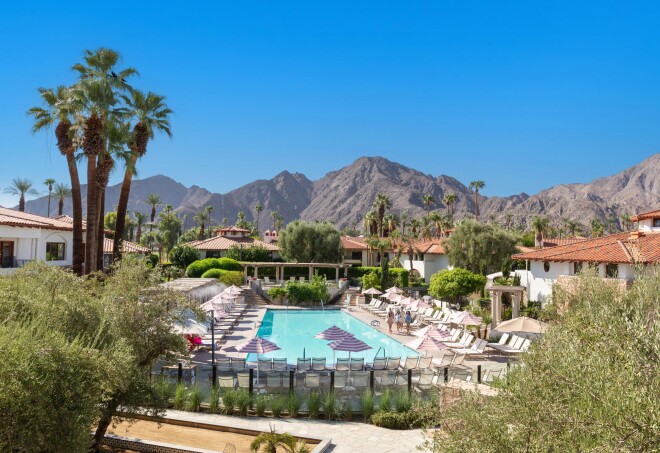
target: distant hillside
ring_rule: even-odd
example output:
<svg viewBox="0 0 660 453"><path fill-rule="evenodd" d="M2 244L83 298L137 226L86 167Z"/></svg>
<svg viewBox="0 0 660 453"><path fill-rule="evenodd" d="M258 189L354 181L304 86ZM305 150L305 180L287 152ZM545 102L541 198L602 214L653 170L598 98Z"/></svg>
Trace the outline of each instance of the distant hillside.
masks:
<svg viewBox="0 0 660 453"><path fill-rule="evenodd" d="M166 176L159 175L134 181L129 202L129 211L150 212L144 201L150 193L158 193L165 204L171 204L179 214L186 215L186 226L193 225L192 216L206 206L213 206L212 217L216 225L225 217L233 224L239 211L244 211L248 220L255 220L254 206L258 203L265 207L261 217L261 230L272 227L270 212L274 210L283 215L286 222L300 218L307 220L330 220L341 228L361 225L363 216L369 209L377 193L385 193L392 201L392 212L408 214L410 218L422 216L426 212L422 197L431 193L437 203L431 208L444 210L441 200L448 193L456 193L455 218L472 217L474 210L474 195L464 184L449 176L432 176L380 157L362 157L345 167L329 173L317 181L311 181L303 174L284 171L269 180L257 180L225 194L217 194L196 186L187 187ZM507 197L480 197L480 215L483 220L495 219L503 223L509 213L513 225L527 226L535 215L545 215L558 225L561 219L570 219L587 225L591 219L635 213L660 208L660 154L655 154L639 164L612 176L601 178L585 184L564 184L553 187L531 196L524 193ZM26 210L45 216L47 209L47 196L26 202ZM112 209L117 203L120 185L109 186L106 195L106 209ZM65 202L65 213L71 213L70 199ZM55 200L51 208L51 214L58 204ZM83 204L85 199L86 189L83 185Z"/></svg>

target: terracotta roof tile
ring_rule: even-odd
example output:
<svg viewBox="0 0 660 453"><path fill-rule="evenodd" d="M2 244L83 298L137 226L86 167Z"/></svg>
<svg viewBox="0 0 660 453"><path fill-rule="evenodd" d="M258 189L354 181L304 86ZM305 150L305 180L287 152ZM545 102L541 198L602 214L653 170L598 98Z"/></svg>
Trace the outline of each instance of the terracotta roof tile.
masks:
<svg viewBox="0 0 660 453"><path fill-rule="evenodd" d="M524 260L566 262L620 263L630 263L634 262L649 263L660 263L660 233L648 233L640 235L638 239L631 238L631 233L625 232L598 238L594 238L575 243L536 250L530 252L513 255L512 259Z"/></svg>
<svg viewBox="0 0 660 453"><path fill-rule="evenodd" d="M150 253L150 249L146 247L140 245L129 241L122 241L122 253L136 253L143 254ZM108 238L104 238L104 242L103 246L104 254L112 254L114 249L114 245L113 240Z"/></svg>
<svg viewBox="0 0 660 453"><path fill-rule="evenodd" d="M640 221L641 220L660 217L660 210L654 210L656 211L651 211L639 214L632 217L631 216L631 221L636 222Z"/></svg>
<svg viewBox="0 0 660 453"><path fill-rule="evenodd" d="M199 250L210 250L225 251L241 244L245 244L248 246L259 246L269 251L279 251L278 247L272 244L268 244L259 240L247 237L243 238L235 238L222 236L218 236L202 240L194 241L184 244Z"/></svg>
<svg viewBox="0 0 660 453"><path fill-rule="evenodd" d="M0 207L0 225L35 228L58 230L72 230L72 224L57 219L40 216L23 212L8 208Z"/></svg>
<svg viewBox="0 0 660 453"><path fill-rule="evenodd" d="M367 250L366 238L361 237L341 236L341 242L342 248L346 250Z"/></svg>

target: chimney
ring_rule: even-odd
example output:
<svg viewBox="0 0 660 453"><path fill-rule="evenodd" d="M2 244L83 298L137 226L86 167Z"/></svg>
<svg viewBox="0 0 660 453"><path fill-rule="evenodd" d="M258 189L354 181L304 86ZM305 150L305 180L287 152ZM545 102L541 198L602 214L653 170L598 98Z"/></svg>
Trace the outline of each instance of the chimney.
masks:
<svg viewBox="0 0 660 453"><path fill-rule="evenodd" d="M644 236L644 232L639 230L633 230L635 231L631 231L629 239L632 240L636 240Z"/></svg>

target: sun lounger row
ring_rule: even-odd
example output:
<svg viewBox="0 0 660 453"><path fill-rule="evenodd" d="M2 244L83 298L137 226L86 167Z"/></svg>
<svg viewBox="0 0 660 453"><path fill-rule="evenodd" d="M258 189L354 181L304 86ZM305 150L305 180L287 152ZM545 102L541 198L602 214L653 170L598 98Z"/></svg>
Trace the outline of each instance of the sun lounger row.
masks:
<svg viewBox="0 0 660 453"><path fill-rule="evenodd" d="M488 343L487 346L503 354L517 354L527 352L528 349L532 341L516 335L511 335L510 338L508 333L504 333L500 339L500 341L496 343Z"/></svg>

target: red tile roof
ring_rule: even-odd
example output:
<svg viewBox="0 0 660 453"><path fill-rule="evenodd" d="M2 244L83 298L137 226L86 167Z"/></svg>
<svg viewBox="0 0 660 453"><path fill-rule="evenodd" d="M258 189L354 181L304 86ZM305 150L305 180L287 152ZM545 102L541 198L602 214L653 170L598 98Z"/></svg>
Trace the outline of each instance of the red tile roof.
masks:
<svg viewBox="0 0 660 453"><path fill-rule="evenodd" d="M341 242L342 248L346 250L367 250L368 248L366 244L366 238L362 237L341 236Z"/></svg>
<svg viewBox="0 0 660 453"><path fill-rule="evenodd" d="M436 254L443 255L445 254L445 250L442 244L443 240L435 240L431 241L425 241L415 242L414 245L415 249L424 254Z"/></svg>
<svg viewBox="0 0 660 453"><path fill-rule="evenodd" d="M589 239L588 238L577 236L573 237L557 238L544 238L544 247L551 247L563 245L567 245L585 241Z"/></svg>
<svg viewBox="0 0 660 453"><path fill-rule="evenodd" d="M245 243L246 246L258 246L270 251L279 251L278 247L272 244L268 244L262 241L247 237L243 238L244 237L237 238L221 236L218 236L199 241L193 241L186 244L191 247L201 250L208 250L225 251Z"/></svg>
<svg viewBox="0 0 660 453"><path fill-rule="evenodd" d="M57 219L40 216L23 212L8 208L0 207L0 225L23 227L48 229L55 230L72 230L72 224Z"/></svg>
<svg viewBox="0 0 660 453"><path fill-rule="evenodd" d="M150 249L146 247L140 245L129 241L122 241L122 253L132 253L145 254L150 253ZM113 240L108 238L104 238L104 242L103 247L104 254L112 254L114 249L114 245Z"/></svg>
<svg viewBox="0 0 660 453"><path fill-rule="evenodd" d="M530 252L513 255L512 259L523 260L565 262L619 263L660 263L660 233L645 233L636 238L632 238L631 233L625 232L598 238L594 238L570 244L536 250Z"/></svg>
<svg viewBox="0 0 660 453"><path fill-rule="evenodd" d="M230 226L232 227L226 227L215 230L217 234L222 233L249 233L252 231L248 229L239 228L235 226Z"/></svg>
<svg viewBox="0 0 660 453"><path fill-rule="evenodd" d="M631 221L636 222L640 221L641 220L652 218L656 218L660 217L660 210L654 210L656 211L651 211L644 213L639 214L635 216L631 217Z"/></svg>

